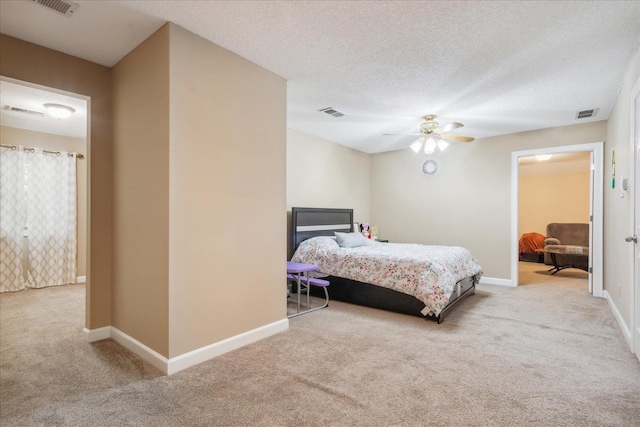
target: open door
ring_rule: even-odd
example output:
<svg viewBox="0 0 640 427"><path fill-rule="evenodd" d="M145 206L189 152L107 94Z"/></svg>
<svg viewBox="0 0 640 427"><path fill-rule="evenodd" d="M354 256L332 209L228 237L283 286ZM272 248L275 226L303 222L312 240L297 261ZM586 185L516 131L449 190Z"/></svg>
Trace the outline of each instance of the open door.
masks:
<svg viewBox="0 0 640 427"><path fill-rule="evenodd" d="M640 119L640 81L639 79L632 92L631 119L631 145L633 156L630 167L631 167L630 184L632 187L630 192L631 198L631 235L625 239L632 245L630 250L632 258L630 279L631 281L630 286L633 306L631 327L633 328L632 334L633 350L640 361L640 246L637 241L640 235Z"/></svg>
<svg viewBox="0 0 640 427"><path fill-rule="evenodd" d="M635 221L634 229L635 233L632 237L635 249L634 254L635 262L632 266L631 279L631 286L635 288L634 292L635 306L635 325L634 329L635 339L635 354L640 362L640 246L638 243L638 236L640 236L640 210L637 201L634 207L635 213L634 217ZM640 172L640 150L638 140L636 136L635 164L636 168L635 191L635 199L640 202Z"/></svg>
<svg viewBox="0 0 640 427"><path fill-rule="evenodd" d="M589 195L589 242L591 247L593 247L594 238L593 234L594 204L594 175L595 170L594 153L593 151L590 152L589 173L590 174L589 181L590 188ZM588 292L593 295L593 250L589 250L588 273Z"/></svg>

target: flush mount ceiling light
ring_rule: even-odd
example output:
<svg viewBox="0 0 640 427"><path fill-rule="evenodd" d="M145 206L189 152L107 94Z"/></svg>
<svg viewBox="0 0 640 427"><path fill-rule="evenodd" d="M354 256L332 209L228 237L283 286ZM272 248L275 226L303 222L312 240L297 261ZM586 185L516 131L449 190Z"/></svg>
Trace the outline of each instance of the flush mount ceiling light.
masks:
<svg viewBox="0 0 640 427"><path fill-rule="evenodd" d="M71 107L59 104L49 103L43 104L49 115L59 119L69 118L76 110Z"/></svg>
<svg viewBox="0 0 640 427"><path fill-rule="evenodd" d="M549 160L552 156L551 154L548 154L544 155L537 155L535 156L538 161L544 161Z"/></svg>

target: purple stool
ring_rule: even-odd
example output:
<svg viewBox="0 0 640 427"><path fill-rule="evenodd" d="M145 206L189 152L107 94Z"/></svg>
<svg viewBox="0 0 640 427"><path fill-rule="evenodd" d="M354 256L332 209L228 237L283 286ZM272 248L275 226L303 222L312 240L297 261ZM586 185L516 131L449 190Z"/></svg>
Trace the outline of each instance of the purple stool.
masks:
<svg viewBox="0 0 640 427"><path fill-rule="evenodd" d="M327 288L331 283L327 280L321 279L319 278L306 276L305 281L301 281L301 285L306 285L304 289L298 289L298 292L306 291L307 295L307 310L295 313L287 317L294 317L298 315L307 313L327 307L329 302L329 296ZM323 305L314 308L310 308L309 295L309 287L311 286L321 287L323 289L325 296L325 301ZM287 281L291 281L297 283L298 279L299 278L292 274L287 274Z"/></svg>

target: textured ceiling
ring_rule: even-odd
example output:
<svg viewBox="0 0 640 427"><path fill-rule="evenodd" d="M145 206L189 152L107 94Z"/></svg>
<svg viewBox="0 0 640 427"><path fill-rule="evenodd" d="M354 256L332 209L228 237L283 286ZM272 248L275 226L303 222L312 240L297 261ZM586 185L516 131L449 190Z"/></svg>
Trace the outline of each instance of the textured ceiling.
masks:
<svg viewBox="0 0 640 427"><path fill-rule="evenodd" d="M14 2L1 1L0 6L0 32L109 66L113 65L163 23L169 20L287 79L288 83L288 127L370 153L406 148L415 138L386 136L382 133L415 133L424 114L438 114L441 125L455 120L466 126L453 132L478 138L607 119L631 61L640 44L640 1L556 1L411 1L162 1L76 2L81 5L73 18L61 17L30 1ZM577 121L576 111L599 108L597 116ZM331 106L346 115L338 119L316 111Z"/></svg>

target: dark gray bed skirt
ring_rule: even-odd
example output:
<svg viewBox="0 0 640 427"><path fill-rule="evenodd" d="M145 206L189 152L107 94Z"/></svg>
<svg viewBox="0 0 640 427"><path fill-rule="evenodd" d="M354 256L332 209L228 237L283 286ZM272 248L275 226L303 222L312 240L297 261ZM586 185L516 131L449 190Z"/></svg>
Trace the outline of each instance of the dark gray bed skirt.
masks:
<svg viewBox="0 0 640 427"><path fill-rule="evenodd" d="M455 291L447 305L438 316L429 315L425 317L420 311L426 306L415 297L390 289L370 284L334 276L324 277L330 281L329 292L330 300L336 300L380 309L434 320L441 323L450 310L467 297L475 293L475 284L472 276L460 281L460 296Z"/></svg>

